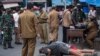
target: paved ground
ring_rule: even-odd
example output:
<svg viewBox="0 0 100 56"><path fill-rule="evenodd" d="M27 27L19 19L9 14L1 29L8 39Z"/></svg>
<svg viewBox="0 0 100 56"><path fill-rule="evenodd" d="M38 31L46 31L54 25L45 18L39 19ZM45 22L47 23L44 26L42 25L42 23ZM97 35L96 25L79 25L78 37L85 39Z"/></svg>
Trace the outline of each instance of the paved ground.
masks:
<svg viewBox="0 0 100 56"><path fill-rule="evenodd" d="M0 56L21 56L21 51L22 45L15 45L14 42L14 40L12 44L14 47L14 49L10 49L4 50L2 46L1 44L0 46ZM45 44L40 44L40 41L37 37L37 42L35 50L35 55L33 56L39 56L38 50L43 46L45 46ZM61 27L60 26L59 37L59 42L62 38L61 39L62 34Z"/></svg>
<svg viewBox="0 0 100 56"><path fill-rule="evenodd" d="M0 56L21 56L21 51L22 45L15 45L13 40L13 43L12 43L14 47L14 49L10 49L4 50L0 44ZM38 52L38 50L41 48L39 47L46 46L44 44L40 44L40 40L38 38L37 41L35 52L35 55L33 56L40 56ZM62 28L60 26L59 35L59 41L63 40L62 39L61 35L62 37ZM98 52L98 56L100 56L100 52Z"/></svg>

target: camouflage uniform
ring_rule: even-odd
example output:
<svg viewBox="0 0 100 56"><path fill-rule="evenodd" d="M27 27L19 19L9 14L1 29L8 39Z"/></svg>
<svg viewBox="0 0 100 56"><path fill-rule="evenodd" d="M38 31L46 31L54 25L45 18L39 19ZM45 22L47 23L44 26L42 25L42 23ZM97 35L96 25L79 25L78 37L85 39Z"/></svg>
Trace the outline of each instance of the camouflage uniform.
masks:
<svg viewBox="0 0 100 56"><path fill-rule="evenodd" d="M3 35L4 39L3 37L3 44L5 48L6 46L7 43L9 48L11 46L12 36L12 31L14 23L12 19L12 16L9 14L5 14L2 16L1 23L1 28L4 33Z"/></svg>
<svg viewBox="0 0 100 56"><path fill-rule="evenodd" d="M1 27L0 29L0 44L2 44L3 38L1 32ZM2 16L0 16L0 24L1 26L1 22Z"/></svg>

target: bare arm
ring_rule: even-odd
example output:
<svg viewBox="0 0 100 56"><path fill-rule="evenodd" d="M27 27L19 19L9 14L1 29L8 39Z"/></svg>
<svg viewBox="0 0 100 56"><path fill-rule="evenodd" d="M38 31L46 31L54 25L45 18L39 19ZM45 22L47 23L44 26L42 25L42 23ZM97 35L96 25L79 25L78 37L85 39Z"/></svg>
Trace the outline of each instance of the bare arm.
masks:
<svg viewBox="0 0 100 56"><path fill-rule="evenodd" d="M48 49L48 56L51 56L51 51L52 50Z"/></svg>
<svg viewBox="0 0 100 56"><path fill-rule="evenodd" d="M85 53L94 53L96 51L92 50L85 49L83 50L79 50L80 52Z"/></svg>
<svg viewBox="0 0 100 56"><path fill-rule="evenodd" d="M19 17L18 24L18 31L20 35L21 33L21 19Z"/></svg>
<svg viewBox="0 0 100 56"><path fill-rule="evenodd" d="M83 56L83 54L78 50L70 49L69 51L72 55L77 56Z"/></svg>
<svg viewBox="0 0 100 56"><path fill-rule="evenodd" d="M47 13L45 11L41 16L40 18L44 19L42 20L47 20Z"/></svg>

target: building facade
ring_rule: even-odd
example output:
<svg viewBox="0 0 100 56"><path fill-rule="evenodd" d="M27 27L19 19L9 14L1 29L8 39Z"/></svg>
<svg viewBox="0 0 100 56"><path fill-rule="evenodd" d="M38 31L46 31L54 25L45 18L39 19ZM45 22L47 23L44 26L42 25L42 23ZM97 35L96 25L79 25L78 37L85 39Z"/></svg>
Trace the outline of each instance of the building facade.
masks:
<svg viewBox="0 0 100 56"><path fill-rule="evenodd" d="M13 3L18 2L22 2L24 0L1 0L2 3Z"/></svg>
<svg viewBox="0 0 100 56"><path fill-rule="evenodd" d="M28 2L46 2L46 0L28 0Z"/></svg>
<svg viewBox="0 0 100 56"><path fill-rule="evenodd" d="M2 4L1 5L6 9L7 8L19 6L19 4L24 7L28 2L34 3L33 2L39 3L37 2L41 3L41 2L45 4L46 7L46 1L48 0L0 0Z"/></svg>

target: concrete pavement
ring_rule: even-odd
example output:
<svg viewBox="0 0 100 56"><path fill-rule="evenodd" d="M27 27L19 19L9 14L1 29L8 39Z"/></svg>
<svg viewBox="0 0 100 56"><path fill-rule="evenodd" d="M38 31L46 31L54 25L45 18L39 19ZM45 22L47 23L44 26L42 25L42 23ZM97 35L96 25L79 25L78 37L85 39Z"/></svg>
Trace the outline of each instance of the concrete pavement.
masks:
<svg viewBox="0 0 100 56"><path fill-rule="evenodd" d="M14 42L14 40L12 44L14 47L14 49L10 49L4 50L2 47L2 45L0 45L0 56L21 56L21 51L22 45L15 45ZM35 50L35 55L33 56L40 56L38 50L43 46L45 46L45 44L40 44L40 41L37 37L37 42ZM58 40L61 41L62 39L62 28L60 26L59 30L60 28L59 32L59 35ZM98 56L100 56L100 52L98 52Z"/></svg>
<svg viewBox="0 0 100 56"><path fill-rule="evenodd" d="M15 45L14 42L14 35L13 37L13 41L12 45L14 46L14 49L10 49L4 50L2 46L1 44L0 46L0 56L21 56L21 51L22 45ZM45 46L45 44L40 44L40 40L41 39L37 38L36 49L35 47L35 52L34 56L40 56L38 50L43 46ZM59 42L62 38L61 39L62 34L61 27L60 26L59 37Z"/></svg>

